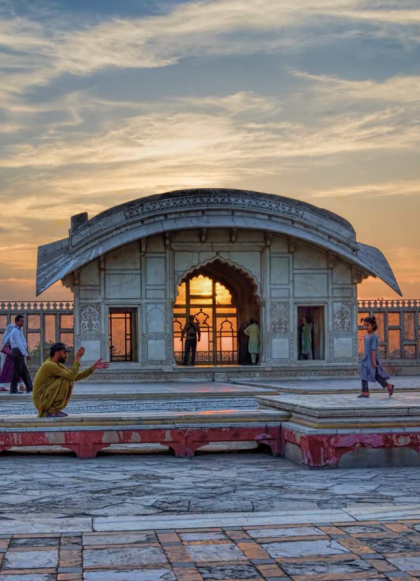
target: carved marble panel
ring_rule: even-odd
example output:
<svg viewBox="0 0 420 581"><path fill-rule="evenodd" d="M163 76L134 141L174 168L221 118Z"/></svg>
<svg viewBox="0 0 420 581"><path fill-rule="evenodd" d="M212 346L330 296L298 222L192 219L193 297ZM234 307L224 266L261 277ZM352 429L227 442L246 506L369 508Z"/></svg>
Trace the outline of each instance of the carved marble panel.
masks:
<svg viewBox="0 0 420 581"><path fill-rule="evenodd" d="M275 299L282 298L289 298L290 294L290 290L291 289L282 287L283 288L276 287L272 287L270 293L271 298L277 298Z"/></svg>
<svg viewBox="0 0 420 581"><path fill-rule="evenodd" d="M288 337L272 337L271 358L274 360L283 359L288 360L290 356L290 343Z"/></svg>
<svg viewBox="0 0 420 581"><path fill-rule="evenodd" d="M334 337L333 342L333 347L334 359L351 359L353 356L353 339L350 337Z"/></svg>
<svg viewBox="0 0 420 581"><path fill-rule="evenodd" d="M325 252L314 248L305 244L297 242L296 247L294 254L294 269L318 269L327 268L327 257Z"/></svg>
<svg viewBox="0 0 420 581"><path fill-rule="evenodd" d="M310 299L320 297L328 297L328 275L326 274L309 273L305 274L301 273L296 273L294 276L294 283L295 297Z"/></svg>
<svg viewBox="0 0 420 581"><path fill-rule="evenodd" d="M337 262L333 270L333 284L351 284L351 268L343 263L341 262Z"/></svg>
<svg viewBox="0 0 420 581"><path fill-rule="evenodd" d="M352 318L353 307L352 303L336 302L334 305L334 318L333 322L334 326L334 331L352 331Z"/></svg>
<svg viewBox="0 0 420 581"><path fill-rule="evenodd" d="M270 263L270 276L272 285L288 285L290 281L289 270L289 257L273 256L272 255Z"/></svg>
<svg viewBox="0 0 420 581"><path fill-rule="evenodd" d="M149 364L154 365L158 364L165 365L171 365L171 347L170 336L165 333L158 333L149 333L143 335L143 348L142 350L144 358L144 366Z"/></svg>
<svg viewBox="0 0 420 581"><path fill-rule="evenodd" d="M106 254L105 259L105 265L107 269L120 270L135 270L138 269L139 271L141 266L140 261L140 251L139 242L137 241L132 243L125 245Z"/></svg>
<svg viewBox="0 0 420 581"><path fill-rule="evenodd" d="M146 257L146 281L147 285L164 285L166 280L165 265L165 257Z"/></svg>
<svg viewBox="0 0 420 581"><path fill-rule="evenodd" d="M286 237L275 235L272 240L271 247L272 251L275 252L283 252L287 253L288 251L288 241L287 237Z"/></svg>
<svg viewBox="0 0 420 581"><path fill-rule="evenodd" d="M276 333L287 333L289 330L289 304L285 302L276 302L272 301L270 311L271 327L272 331Z"/></svg>
<svg viewBox="0 0 420 581"><path fill-rule="evenodd" d="M92 286L100 285L100 279L99 260L95 260L83 266L80 270L80 286L88 285L86 286Z"/></svg>
<svg viewBox="0 0 420 581"><path fill-rule="evenodd" d="M165 351L166 343L165 339L148 339L148 361L163 361L165 358Z"/></svg>
<svg viewBox="0 0 420 581"><path fill-rule="evenodd" d="M353 287L339 286L335 286L337 287L333 287L333 297L336 298L350 298L354 296L356 296L356 289Z"/></svg>
<svg viewBox="0 0 420 581"><path fill-rule="evenodd" d="M100 327L100 312L101 306L98 304L80 304L80 330L81 334L86 335L96 334L99 333Z"/></svg>
<svg viewBox="0 0 420 581"><path fill-rule="evenodd" d="M88 340L83 340L83 346L85 349L85 354L83 358L83 362L93 362L98 360L101 356L101 343L100 339L92 339Z"/></svg>
<svg viewBox="0 0 420 581"><path fill-rule="evenodd" d="M106 298L122 299L141 298L141 279L140 274L132 273L106 273L105 278Z"/></svg>
<svg viewBox="0 0 420 581"><path fill-rule="evenodd" d="M166 324L165 306L163 304L159 305L153 304L147 304L147 326L148 332L157 333L165 332Z"/></svg>

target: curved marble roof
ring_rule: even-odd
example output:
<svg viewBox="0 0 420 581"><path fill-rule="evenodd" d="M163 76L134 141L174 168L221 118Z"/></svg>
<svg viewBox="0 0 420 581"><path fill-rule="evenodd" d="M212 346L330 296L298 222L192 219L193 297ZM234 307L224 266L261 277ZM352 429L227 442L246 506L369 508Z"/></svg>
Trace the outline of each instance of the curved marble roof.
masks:
<svg viewBox="0 0 420 581"><path fill-rule="evenodd" d="M398 293L401 294L397 281L384 255L378 249L357 243L354 229L348 221L333 213L308 203L277 195L241 190L205 188L171 192L138 199L109 209L89 220L87 214L80 214L72 218L71 230L68 238L40 247L38 251L37 290L38 295L66 275L111 250L135 240L160 233L193 228L238 228L257 229L286 235L303 240L336 254L348 262L359 267L371 275L379 277Z"/></svg>

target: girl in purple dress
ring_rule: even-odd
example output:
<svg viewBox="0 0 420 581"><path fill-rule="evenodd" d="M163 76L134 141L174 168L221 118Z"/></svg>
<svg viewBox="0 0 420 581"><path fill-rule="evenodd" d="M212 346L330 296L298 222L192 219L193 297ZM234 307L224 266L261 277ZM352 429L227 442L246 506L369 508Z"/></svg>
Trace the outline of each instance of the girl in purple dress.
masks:
<svg viewBox="0 0 420 581"><path fill-rule="evenodd" d="M13 363L11 354L10 341L10 336L12 331L15 325L11 324L6 328L1 345L1 363L0 386L0 392L9 392L8 388L12 378L13 370ZM19 379L19 391L22 391L22 381L23 380ZM8 387L3 387L6 383Z"/></svg>
<svg viewBox="0 0 420 581"><path fill-rule="evenodd" d="M367 398L370 396L368 382L378 382L383 388L387 388L390 398L393 394L394 390L394 385L387 382L388 376L382 366L379 355L378 348L378 338L375 332L377 329L376 317L366 317L363 322L366 333L364 337L364 354L361 363L361 368L362 391L358 398Z"/></svg>

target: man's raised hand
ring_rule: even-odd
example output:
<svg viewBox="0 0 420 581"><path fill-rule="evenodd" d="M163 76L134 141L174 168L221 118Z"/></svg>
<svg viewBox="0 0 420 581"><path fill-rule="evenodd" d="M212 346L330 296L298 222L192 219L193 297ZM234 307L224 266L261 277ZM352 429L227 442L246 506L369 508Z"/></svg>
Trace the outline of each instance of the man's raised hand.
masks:
<svg viewBox="0 0 420 581"><path fill-rule="evenodd" d="M109 368L110 365L109 362L104 362L101 358L92 365L94 366L92 366L94 370L99 369L105 369Z"/></svg>
<svg viewBox="0 0 420 581"><path fill-rule="evenodd" d="M80 347L77 352L75 357L76 361L80 361L80 359L84 356L85 352L85 348L84 347Z"/></svg>

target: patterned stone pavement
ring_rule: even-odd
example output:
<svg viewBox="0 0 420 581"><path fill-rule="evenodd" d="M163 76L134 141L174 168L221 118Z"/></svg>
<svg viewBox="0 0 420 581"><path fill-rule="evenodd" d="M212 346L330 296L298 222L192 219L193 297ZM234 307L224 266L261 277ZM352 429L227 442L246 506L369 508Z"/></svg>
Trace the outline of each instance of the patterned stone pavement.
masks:
<svg viewBox="0 0 420 581"><path fill-rule="evenodd" d="M254 398L247 397L233 398L228 397L220 398L188 398L171 400L167 399L122 399L103 397L97 400L79 399L73 399L66 408L66 412L70 414L112 413L121 412L177 411L223 410L230 409L257 409L258 405ZM38 415L30 398L24 400L8 401L1 401L0 410L0 416L29 415Z"/></svg>
<svg viewBox="0 0 420 581"><path fill-rule="evenodd" d="M277 526L230 527L228 522L219 528L169 529L138 531L71 533L21 534L0 536L0 581L264 581L331 581L372 580L413 581L420 578L420 519L392 522L368 521L361 523L296 524Z"/></svg>

